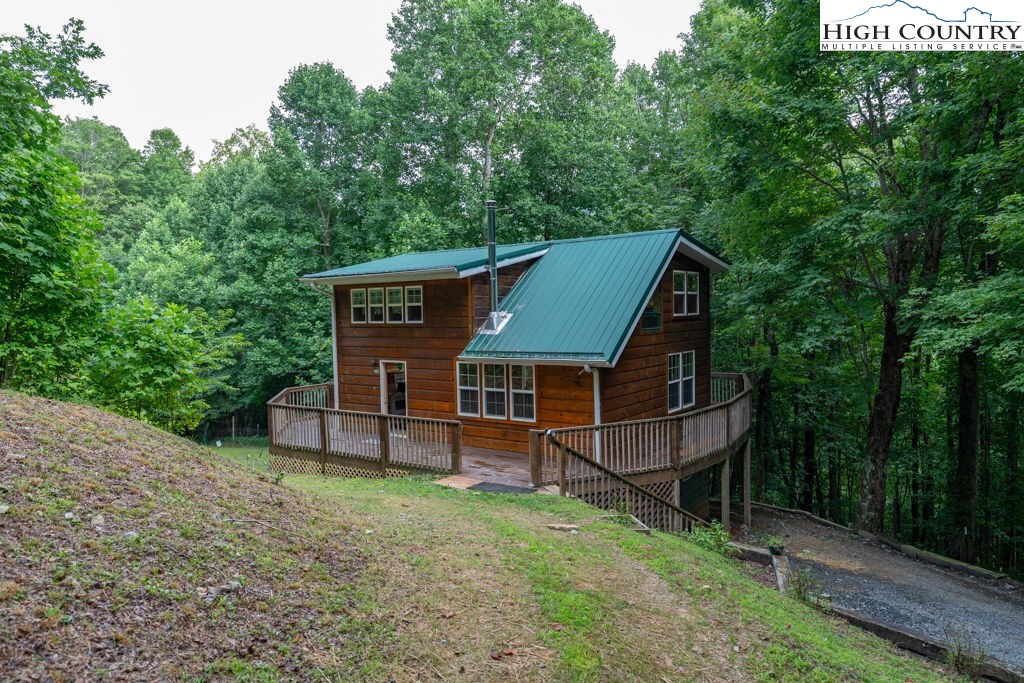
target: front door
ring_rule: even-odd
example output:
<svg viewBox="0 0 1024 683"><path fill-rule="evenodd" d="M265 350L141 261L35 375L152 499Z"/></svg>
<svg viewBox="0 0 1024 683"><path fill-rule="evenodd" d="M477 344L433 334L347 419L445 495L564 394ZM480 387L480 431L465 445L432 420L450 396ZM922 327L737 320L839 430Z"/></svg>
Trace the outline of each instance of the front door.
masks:
<svg viewBox="0 0 1024 683"><path fill-rule="evenodd" d="M406 363L401 361L389 361L381 360L380 365L381 399L381 413L403 416L407 415L407 396Z"/></svg>

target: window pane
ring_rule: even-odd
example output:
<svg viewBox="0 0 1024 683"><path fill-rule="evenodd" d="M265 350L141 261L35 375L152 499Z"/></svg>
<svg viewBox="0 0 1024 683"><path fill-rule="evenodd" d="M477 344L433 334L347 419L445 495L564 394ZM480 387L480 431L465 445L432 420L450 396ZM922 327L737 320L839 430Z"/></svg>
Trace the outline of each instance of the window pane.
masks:
<svg viewBox="0 0 1024 683"><path fill-rule="evenodd" d="M686 312L689 315L695 315L699 313L699 294L695 293L687 293Z"/></svg>
<svg viewBox="0 0 1024 683"><path fill-rule="evenodd" d="M423 320L422 305L407 305L406 312L407 322L422 322Z"/></svg>
<svg viewBox="0 0 1024 683"><path fill-rule="evenodd" d="M354 306L360 306L365 305L366 301L366 291L362 289L353 289L350 294L353 307Z"/></svg>
<svg viewBox="0 0 1024 683"><path fill-rule="evenodd" d="M369 318L370 322L384 322L384 290L381 288L368 289L369 313Z"/></svg>
<svg viewBox="0 0 1024 683"><path fill-rule="evenodd" d="M686 271L673 271L673 293L683 293L686 289Z"/></svg>
<svg viewBox="0 0 1024 683"><path fill-rule="evenodd" d="M403 321L403 309L401 305L388 305L388 322L399 323Z"/></svg>
<svg viewBox="0 0 1024 683"><path fill-rule="evenodd" d="M658 330L661 326L661 305L662 299L660 291L656 291L648 302L642 315L641 320L641 326L643 330Z"/></svg>
<svg viewBox="0 0 1024 683"><path fill-rule="evenodd" d="M378 305L383 304L384 298L383 289L376 288L368 290L369 296L369 301L371 305Z"/></svg>
<svg viewBox="0 0 1024 683"><path fill-rule="evenodd" d="M676 410L680 408L680 382L670 382L668 385L668 407L670 411Z"/></svg>
<svg viewBox="0 0 1024 683"><path fill-rule="evenodd" d="M515 390L532 391L534 386L533 381L533 367L521 365L510 365L510 385L511 389Z"/></svg>
<svg viewBox="0 0 1024 683"><path fill-rule="evenodd" d="M505 389L505 365L488 364L484 366L484 387L494 389Z"/></svg>
<svg viewBox="0 0 1024 683"><path fill-rule="evenodd" d="M365 323L367 319L366 310L365 306L360 307L354 307L352 310L352 321L358 323Z"/></svg>
<svg viewBox="0 0 1024 683"><path fill-rule="evenodd" d="M502 418L506 417L506 410L505 403L506 397L504 391L499 391L487 390L485 393L485 415L489 417L497 417Z"/></svg>
<svg viewBox="0 0 1024 683"><path fill-rule="evenodd" d="M686 288L688 293L695 293L699 292L699 273L695 272L686 272Z"/></svg>
<svg viewBox="0 0 1024 683"><path fill-rule="evenodd" d="M460 389L459 394L459 412L464 414L479 415L479 394L477 389Z"/></svg>
<svg viewBox="0 0 1024 683"><path fill-rule="evenodd" d="M677 381L681 378L681 354L670 354L668 358L669 362L668 373L668 379L670 382Z"/></svg>
<svg viewBox="0 0 1024 683"><path fill-rule="evenodd" d="M403 301L403 294L401 288L387 288L387 301L389 305L401 305Z"/></svg>
<svg viewBox="0 0 1024 683"><path fill-rule="evenodd" d="M418 287L406 287L406 301L411 304L422 304L422 288L417 286Z"/></svg>
<svg viewBox="0 0 1024 683"><path fill-rule="evenodd" d="M695 362L694 358L695 354L691 351L684 354L682 356L683 363L682 376L692 378L694 375L694 366Z"/></svg>
<svg viewBox="0 0 1024 683"><path fill-rule="evenodd" d="M691 405L695 402L694 395L694 379L690 378L682 382L682 389L683 391L682 402L685 407Z"/></svg>
<svg viewBox="0 0 1024 683"><path fill-rule="evenodd" d="M459 385L463 387L468 387L477 388L479 379L478 374L478 365L471 363L458 363L459 377Z"/></svg>
<svg viewBox="0 0 1024 683"><path fill-rule="evenodd" d="M534 420L534 395L531 393L514 393L512 396L512 416L517 419Z"/></svg>

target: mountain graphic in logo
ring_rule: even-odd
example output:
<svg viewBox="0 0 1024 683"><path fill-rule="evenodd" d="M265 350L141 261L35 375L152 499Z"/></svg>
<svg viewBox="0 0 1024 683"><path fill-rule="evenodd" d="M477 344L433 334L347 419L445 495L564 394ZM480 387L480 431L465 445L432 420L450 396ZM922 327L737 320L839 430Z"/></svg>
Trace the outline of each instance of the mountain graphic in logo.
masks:
<svg viewBox="0 0 1024 683"><path fill-rule="evenodd" d="M958 16L947 17L941 16L921 6L909 3L905 0L894 0L888 3L873 6L856 15L836 22L849 22L867 17L880 23L891 23L921 21L927 20L948 23L980 24L989 23L1018 23L1014 20L1000 19L995 19L992 13L973 6L968 7Z"/></svg>

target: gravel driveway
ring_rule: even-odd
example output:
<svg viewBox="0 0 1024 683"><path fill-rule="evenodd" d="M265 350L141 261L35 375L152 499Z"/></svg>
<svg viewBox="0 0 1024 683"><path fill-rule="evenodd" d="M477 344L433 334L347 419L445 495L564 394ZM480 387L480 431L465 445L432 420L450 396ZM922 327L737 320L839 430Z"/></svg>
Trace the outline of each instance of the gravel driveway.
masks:
<svg viewBox="0 0 1024 683"><path fill-rule="evenodd" d="M978 578L923 562L850 533L821 524L799 515L754 508L753 529L747 539L754 543L761 534L769 533L783 537L793 570L808 572L818 593L827 594L833 604L893 625L918 631L946 643L964 634L987 655L1008 664L1009 668L1024 672L1024 592L1011 583Z"/></svg>

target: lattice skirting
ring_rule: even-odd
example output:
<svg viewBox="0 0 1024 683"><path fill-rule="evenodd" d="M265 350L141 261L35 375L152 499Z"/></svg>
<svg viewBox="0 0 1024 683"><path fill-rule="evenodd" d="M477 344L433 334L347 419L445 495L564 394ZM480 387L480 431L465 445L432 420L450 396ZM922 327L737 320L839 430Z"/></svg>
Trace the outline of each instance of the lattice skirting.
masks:
<svg viewBox="0 0 1024 683"><path fill-rule="evenodd" d="M677 503L675 489L676 483L673 479L669 481L659 482L645 485L644 488L645 488L654 494L666 500Z"/></svg>
<svg viewBox="0 0 1024 683"><path fill-rule="evenodd" d="M370 478L401 477L408 476L409 472L399 469L387 468L384 474L370 464L365 468L352 465L343 465L330 462L326 462L323 474L330 477L353 478ZM274 472L283 472L288 474L321 475L321 466L318 460L300 458L271 454L269 461L269 469Z"/></svg>

